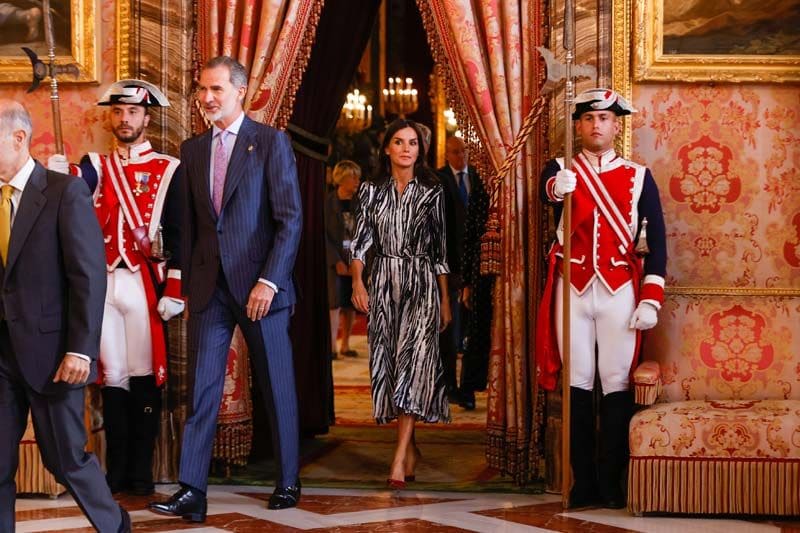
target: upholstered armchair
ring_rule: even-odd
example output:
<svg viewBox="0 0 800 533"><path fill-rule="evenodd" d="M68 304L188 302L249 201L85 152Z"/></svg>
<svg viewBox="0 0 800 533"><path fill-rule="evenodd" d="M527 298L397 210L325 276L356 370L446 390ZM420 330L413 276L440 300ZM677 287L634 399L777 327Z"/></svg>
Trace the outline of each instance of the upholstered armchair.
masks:
<svg viewBox="0 0 800 533"><path fill-rule="evenodd" d="M676 319L647 341L651 347L649 357L634 373L636 403L648 406L634 416L630 425L630 456L628 480L628 508L633 514L656 513L781 515L800 515L800 365L790 334L772 326L764 316L738 305L719 306L715 312Z"/></svg>

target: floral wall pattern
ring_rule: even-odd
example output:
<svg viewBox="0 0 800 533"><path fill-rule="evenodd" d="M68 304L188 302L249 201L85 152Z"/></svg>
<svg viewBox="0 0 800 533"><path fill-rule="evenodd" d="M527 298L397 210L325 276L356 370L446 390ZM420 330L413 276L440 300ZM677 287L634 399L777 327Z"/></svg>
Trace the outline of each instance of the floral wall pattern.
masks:
<svg viewBox="0 0 800 533"><path fill-rule="evenodd" d="M97 21L99 58L98 73L100 84L75 84L63 83L59 85L60 107L65 150L69 159L76 161L88 151L107 151L111 146L113 137L105 119L104 108L96 106L96 102L115 79L116 73L116 37L115 30L116 4L115 0L100 0L98 4ZM43 164L55 150L55 140L53 132L49 84L43 83L33 94L27 94L26 90L29 84L15 84L0 84L0 98L8 98L23 102L31 114L33 122L33 134L31 148L32 156Z"/></svg>
<svg viewBox="0 0 800 533"><path fill-rule="evenodd" d="M772 398L800 399L800 348L800 298L776 294L784 289L800 290L800 136L795 128L800 115L800 92L793 86L769 85L635 85L634 104L640 111L633 120L633 158L650 166L659 185L668 230L668 286L737 289L740 295L710 295L690 289L668 296L657 328L645 337L645 357L660 359L660 354L677 351L681 356L662 369L666 376L665 392L669 399ZM757 294L775 288L775 294Z"/></svg>

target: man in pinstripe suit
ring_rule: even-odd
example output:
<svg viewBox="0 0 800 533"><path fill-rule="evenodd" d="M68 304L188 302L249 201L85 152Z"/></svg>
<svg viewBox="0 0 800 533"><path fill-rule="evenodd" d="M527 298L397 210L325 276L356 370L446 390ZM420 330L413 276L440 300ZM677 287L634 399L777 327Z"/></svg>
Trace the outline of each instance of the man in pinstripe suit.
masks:
<svg viewBox="0 0 800 533"><path fill-rule="evenodd" d="M210 131L182 143L181 160L185 168L186 198L183 247L184 290L188 298L189 324L188 348L193 379L193 410L184 428L179 478L182 488L167 501L150 503L150 510L198 522L205 521L207 478L218 411L223 388L228 349L235 325L239 325L250 350L253 372L262 391L272 431L273 448L278 466L277 486L268 503L270 510L295 507L301 494L298 473L298 415L291 345L288 334L289 317L295 298L292 274L301 232L301 202L294 158L287 135L247 118L242 110L248 75L237 61L225 56L210 60L200 73L197 98L214 126Z"/></svg>

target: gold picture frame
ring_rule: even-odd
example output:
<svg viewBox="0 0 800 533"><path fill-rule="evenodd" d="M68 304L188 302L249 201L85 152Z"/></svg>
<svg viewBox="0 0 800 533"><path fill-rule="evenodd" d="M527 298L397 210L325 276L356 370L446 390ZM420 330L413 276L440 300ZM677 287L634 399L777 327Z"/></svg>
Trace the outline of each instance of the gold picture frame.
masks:
<svg viewBox="0 0 800 533"><path fill-rule="evenodd" d="M743 0L734 8L704 0L692 2L671 3L665 0L636 0L633 10L633 76L636 81L703 82L800 82L800 50L794 53L795 41L791 40L796 31L792 26L800 17L800 2L772 0ZM769 53L777 50L788 50L792 53Z"/></svg>
<svg viewBox="0 0 800 533"><path fill-rule="evenodd" d="M62 83L90 83L98 81L98 69L97 42L99 30L96 26L97 0L51 0L51 7L56 45L56 59L58 64L63 65L73 63L77 65L79 73L78 77L65 76L58 81ZM30 11L32 3L22 1L11 1L9 8L20 10L20 14L3 32L4 38L0 38L0 83L32 83L32 63L20 47L24 46L32 49L42 61L47 61L48 52L45 43L41 8L36 12L23 14L22 11Z"/></svg>
<svg viewBox="0 0 800 533"><path fill-rule="evenodd" d="M611 87L629 101L633 102L633 83L631 77L631 44L632 0L612 0L611 11ZM631 116L623 117L621 130L616 139L616 151L625 157L632 157L632 137Z"/></svg>
<svg viewBox="0 0 800 533"><path fill-rule="evenodd" d="M117 0L116 5L116 42L117 46L116 53L116 79L128 79L134 77L132 73L132 65L131 34L132 30L131 19L132 17L131 0Z"/></svg>

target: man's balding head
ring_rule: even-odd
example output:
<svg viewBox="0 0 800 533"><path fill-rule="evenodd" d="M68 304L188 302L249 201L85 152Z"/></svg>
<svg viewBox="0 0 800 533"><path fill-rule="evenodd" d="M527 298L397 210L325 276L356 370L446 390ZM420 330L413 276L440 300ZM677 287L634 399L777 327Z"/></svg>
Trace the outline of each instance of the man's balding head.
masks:
<svg viewBox="0 0 800 533"><path fill-rule="evenodd" d="M460 137L452 136L446 140L445 149L445 157L449 165L455 169L460 170L466 167L468 162L466 144Z"/></svg>
<svg viewBox="0 0 800 533"><path fill-rule="evenodd" d="M0 132L5 135L19 130L24 132L27 140L27 147L30 147L30 140L32 133L32 124L30 116L27 110L22 104L15 100L7 99L0 99Z"/></svg>
<svg viewBox="0 0 800 533"><path fill-rule="evenodd" d="M29 114L23 105L16 101L7 99L0 99L0 181L9 182L29 158L29 149L32 130L32 124Z"/></svg>

